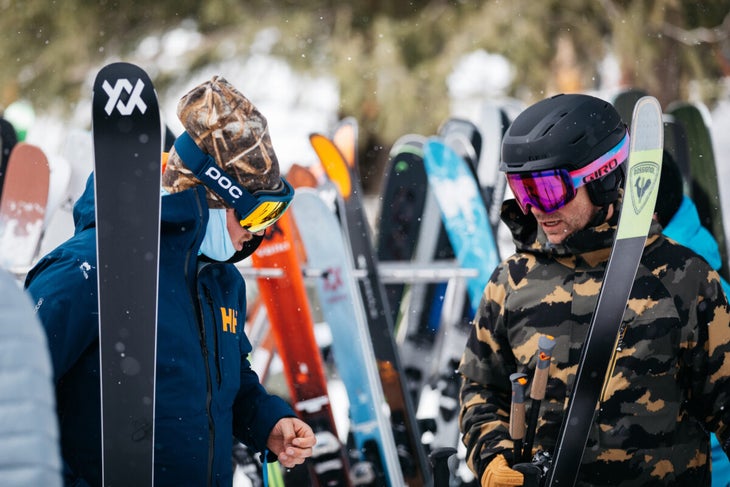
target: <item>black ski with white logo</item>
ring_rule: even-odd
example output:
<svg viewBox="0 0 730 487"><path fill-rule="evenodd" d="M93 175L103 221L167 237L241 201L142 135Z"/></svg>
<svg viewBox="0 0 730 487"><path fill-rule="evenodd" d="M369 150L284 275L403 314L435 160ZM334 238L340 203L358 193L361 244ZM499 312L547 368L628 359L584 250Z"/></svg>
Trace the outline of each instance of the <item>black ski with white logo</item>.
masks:
<svg viewBox="0 0 730 487"><path fill-rule="evenodd" d="M102 485L113 487L124 485L153 486L155 380L158 270L160 223L160 186L162 141L159 109L156 94L148 75L138 67L127 63L113 63L101 69L94 82L92 115L93 123L99 310L100 371L102 405Z"/></svg>

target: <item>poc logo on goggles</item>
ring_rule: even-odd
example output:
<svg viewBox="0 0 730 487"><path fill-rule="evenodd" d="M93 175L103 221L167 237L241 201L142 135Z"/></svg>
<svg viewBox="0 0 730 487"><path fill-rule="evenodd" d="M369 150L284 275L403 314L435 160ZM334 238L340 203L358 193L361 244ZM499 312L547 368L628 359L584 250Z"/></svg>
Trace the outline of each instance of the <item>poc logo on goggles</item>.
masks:
<svg viewBox="0 0 730 487"><path fill-rule="evenodd" d="M211 166L204 173L211 181L215 181L217 185L229 194L232 198L237 199L242 196L241 188L236 185L221 171L215 167Z"/></svg>

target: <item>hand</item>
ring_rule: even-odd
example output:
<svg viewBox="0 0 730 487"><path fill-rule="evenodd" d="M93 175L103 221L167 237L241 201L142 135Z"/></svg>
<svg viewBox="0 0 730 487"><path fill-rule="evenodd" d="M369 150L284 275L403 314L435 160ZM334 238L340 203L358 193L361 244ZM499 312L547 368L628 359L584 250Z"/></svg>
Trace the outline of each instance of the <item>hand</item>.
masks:
<svg viewBox="0 0 730 487"><path fill-rule="evenodd" d="M509 467L507 461L503 455L498 455L488 465L482 477L481 487L505 487L522 486L524 481L524 477L522 473L516 471Z"/></svg>
<svg viewBox="0 0 730 487"><path fill-rule="evenodd" d="M287 417L281 419L276 423L269 436L267 443L267 448L277 456L280 464L287 468L291 468L298 464L303 463L306 458L312 456L312 449L316 442L315 436L311 428L304 422L297 418Z"/></svg>

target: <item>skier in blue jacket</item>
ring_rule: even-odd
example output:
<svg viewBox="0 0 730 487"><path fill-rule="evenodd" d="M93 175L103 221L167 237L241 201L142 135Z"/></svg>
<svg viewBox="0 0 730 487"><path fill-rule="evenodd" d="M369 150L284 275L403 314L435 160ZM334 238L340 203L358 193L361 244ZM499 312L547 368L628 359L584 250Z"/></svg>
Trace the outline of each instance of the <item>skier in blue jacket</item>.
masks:
<svg viewBox="0 0 730 487"><path fill-rule="evenodd" d="M284 467L293 467L308 458L316 441L312 429L297 417L285 401L266 392L246 358L253 348L244 333L246 298L245 281L232 263L247 256L259 245L266 226L274 222L286 208L293 194L290 185L281 177L264 118L252 104L223 79L216 77L194 89L180 100L177 111L186 130L169 154L163 176L159 278L155 423L155 486L231 486L233 473L232 454L234 437L258 451L273 453ZM101 477L100 401L94 192L92 175L74 209L75 235L40 260L25 280L47 334L54 371L66 486L100 485ZM202 162L208 164L198 179L190 167ZM229 196L244 195L250 211Z"/></svg>

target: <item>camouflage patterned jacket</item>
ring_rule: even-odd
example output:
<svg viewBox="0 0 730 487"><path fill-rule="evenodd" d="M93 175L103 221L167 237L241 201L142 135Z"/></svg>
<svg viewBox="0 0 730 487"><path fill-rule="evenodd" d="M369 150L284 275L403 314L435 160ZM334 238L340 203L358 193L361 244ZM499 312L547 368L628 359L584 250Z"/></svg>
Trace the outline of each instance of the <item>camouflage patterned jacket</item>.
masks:
<svg viewBox="0 0 730 487"><path fill-rule="evenodd" d="M727 453L730 449L730 396L730 311L717 274L702 258L662 236L658 225L653 223L622 324L609 381L602 390L598 414L591 430L578 479L580 486L710 486L708 432L715 430ZM531 215L524 216L512 200L504 205L502 218L510 226L518 251L498 266L485 289L460 367L463 378L460 421L469 465L480 479L490 459L501 452L510 460L512 444L508 432L511 391L510 374L521 371L532 378L539 334L553 335L556 341L546 396L542 403L534 449L553 451L605 269L618 215L608 222L576 232L561 245L551 246Z"/></svg>

